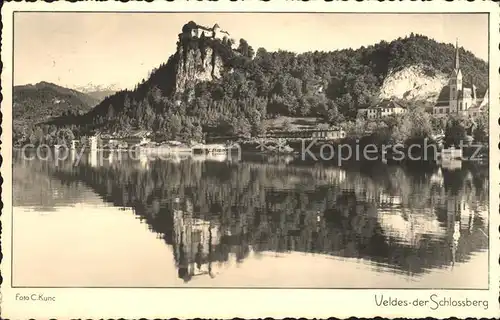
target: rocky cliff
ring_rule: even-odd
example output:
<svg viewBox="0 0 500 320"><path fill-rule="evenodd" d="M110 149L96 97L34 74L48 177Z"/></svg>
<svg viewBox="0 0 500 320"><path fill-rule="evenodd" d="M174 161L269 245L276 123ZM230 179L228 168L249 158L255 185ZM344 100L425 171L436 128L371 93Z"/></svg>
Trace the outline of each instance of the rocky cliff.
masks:
<svg viewBox="0 0 500 320"><path fill-rule="evenodd" d="M419 100L431 102L436 102L437 99L444 86L446 86L448 82L448 75L432 70L430 70L421 65L413 65L397 71L391 71L384 80L380 92L379 97L382 99L386 99L395 98L407 100Z"/></svg>
<svg viewBox="0 0 500 320"><path fill-rule="evenodd" d="M219 79L224 68L224 64L222 58L217 54L213 48L208 46L204 49L194 48L185 48L187 47L179 44L177 53L178 57L176 68L175 81L175 93L181 93L187 90L192 90L197 83L205 81L211 81Z"/></svg>

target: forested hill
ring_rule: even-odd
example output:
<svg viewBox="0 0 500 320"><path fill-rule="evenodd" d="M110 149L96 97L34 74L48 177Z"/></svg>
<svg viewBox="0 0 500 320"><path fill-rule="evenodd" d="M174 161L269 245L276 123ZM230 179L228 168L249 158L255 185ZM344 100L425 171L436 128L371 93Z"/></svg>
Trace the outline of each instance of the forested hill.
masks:
<svg viewBox="0 0 500 320"><path fill-rule="evenodd" d="M73 114L77 115L86 113L98 104L98 100L81 92L63 87L47 82L40 82L34 85L26 85L14 86L13 91L13 117L16 122L21 123L42 122L52 118L67 114Z"/></svg>
<svg viewBox="0 0 500 320"><path fill-rule="evenodd" d="M86 131L123 131L146 128L173 138L199 137L203 132L214 131L221 134L237 134L250 135L265 131L263 120L279 115L296 116L319 116L333 124L354 118L358 109L369 106L376 102L381 85L389 72L416 65L422 66L429 77L439 73L450 74L453 65L454 45L437 42L424 36L412 35L389 42L383 41L373 46L327 52L314 51L298 54L285 51L269 52L262 48L255 50L243 38L235 45L229 39L187 38L180 35L176 53L133 90L119 92L103 101L94 109L83 117L76 119L58 119L57 123L86 123L80 130ZM469 85L473 78L480 94L485 91L488 81L488 64L461 48L460 59L465 85Z"/></svg>

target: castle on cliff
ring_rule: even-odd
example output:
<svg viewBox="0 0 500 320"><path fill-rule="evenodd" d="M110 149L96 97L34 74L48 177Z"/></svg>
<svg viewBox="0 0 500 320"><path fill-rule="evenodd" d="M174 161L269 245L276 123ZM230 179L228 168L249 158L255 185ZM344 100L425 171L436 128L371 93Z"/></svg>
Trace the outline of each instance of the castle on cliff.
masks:
<svg viewBox="0 0 500 320"><path fill-rule="evenodd" d="M463 85L463 75L460 67L458 39L457 41L455 51L454 64L452 73L451 73L448 85L442 92L436 104L433 109L433 114L436 116L446 116L450 114L460 114L465 116L474 117L478 115L481 112L487 111L489 105L488 100L488 89L482 99L477 97L476 87L471 78L471 87L468 88ZM447 88L449 92L445 92Z"/></svg>
<svg viewBox="0 0 500 320"><path fill-rule="evenodd" d="M182 33L178 36L183 36L189 38L199 38L203 36L207 38L218 39L222 40L225 37L229 38L231 36L227 31L221 30L220 26L217 23L211 28L199 25L192 21L185 24L182 29Z"/></svg>

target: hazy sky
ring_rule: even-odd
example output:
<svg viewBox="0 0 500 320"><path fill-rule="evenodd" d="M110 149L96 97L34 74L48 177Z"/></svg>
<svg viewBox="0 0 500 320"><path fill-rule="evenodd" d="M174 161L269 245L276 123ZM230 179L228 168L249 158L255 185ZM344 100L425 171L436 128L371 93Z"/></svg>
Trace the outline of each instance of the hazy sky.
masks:
<svg viewBox="0 0 500 320"><path fill-rule="evenodd" d="M486 61L488 56L488 19L486 14L425 14L372 14L368 15L350 14L282 13L52 13L16 13L14 24L14 81L15 85L47 81L70 87L74 87L92 83L98 85L115 85L121 88L131 88L143 78L147 77L149 71L164 62L174 53L178 34L185 23L191 20L203 25L211 26L217 23L237 40L244 37L254 48L263 47L270 51L281 49L298 52L319 50L328 51L343 48L356 48L377 43L381 40L389 41L414 33L423 34L440 42L453 43L459 38L460 45Z"/></svg>

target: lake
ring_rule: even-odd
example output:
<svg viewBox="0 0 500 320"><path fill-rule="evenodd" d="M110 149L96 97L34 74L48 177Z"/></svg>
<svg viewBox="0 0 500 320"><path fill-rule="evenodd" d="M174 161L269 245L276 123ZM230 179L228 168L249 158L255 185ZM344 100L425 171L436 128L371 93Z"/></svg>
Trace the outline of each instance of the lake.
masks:
<svg viewBox="0 0 500 320"><path fill-rule="evenodd" d="M488 208L489 202L488 165L466 162L442 165L432 163L420 164L389 165L377 162L348 162L339 167L330 162L306 161L289 156L244 155L241 160L223 156L174 156L164 159L124 153L95 152L79 155L74 153L63 161L30 159L15 150L13 162L13 286L50 287L239 287L384 288L488 288Z"/></svg>

